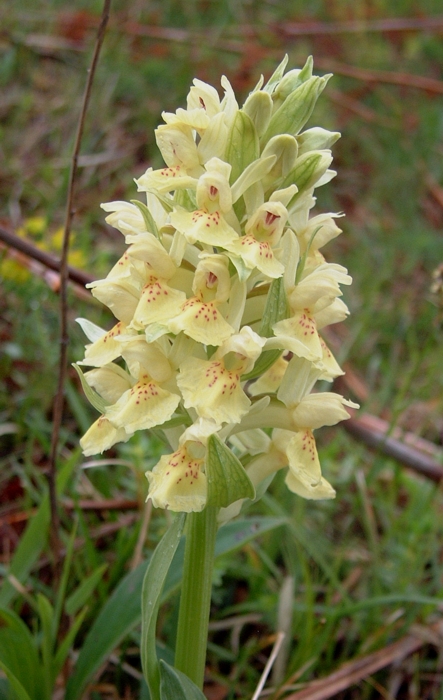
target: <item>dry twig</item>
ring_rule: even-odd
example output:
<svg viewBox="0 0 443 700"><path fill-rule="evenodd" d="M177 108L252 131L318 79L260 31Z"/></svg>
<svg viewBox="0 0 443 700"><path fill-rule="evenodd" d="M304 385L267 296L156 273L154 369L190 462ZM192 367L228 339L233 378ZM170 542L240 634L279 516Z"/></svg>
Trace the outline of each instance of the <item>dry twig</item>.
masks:
<svg viewBox="0 0 443 700"><path fill-rule="evenodd" d="M333 72L334 74L347 76L364 82L375 83L382 83L391 84L424 90L431 93L438 94L443 94L443 81L438 80L424 76L406 73L380 70L372 70L356 67L319 57L315 60L316 66L324 70Z"/></svg>
<svg viewBox="0 0 443 700"><path fill-rule="evenodd" d="M388 434L389 424L374 417L362 415L357 418L352 418L344 422L343 426L350 434L370 447L375 449L409 467L424 476L438 483L443 479L443 466L434 458L406 442L407 438L412 443L411 437L419 440L409 432L403 435L404 442ZM382 424L384 430L375 427L373 419ZM420 445L426 444L426 441L420 438Z"/></svg>
<svg viewBox="0 0 443 700"><path fill-rule="evenodd" d="M109 17L110 6L111 0L104 0L103 10L84 93L72 159L69 180L60 271L60 353L57 391L55 397L53 411L53 430L52 434L48 476L51 517L52 524L51 529L55 558L56 562L60 546L59 535L59 521L57 509L56 484L56 465L60 430L63 412L64 394L64 387L67 368L67 348L69 340L67 316L68 306L67 302L68 256L71 226L74 215L74 189L77 171L79 154L87 110L91 93L93 80Z"/></svg>
<svg viewBox="0 0 443 700"><path fill-rule="evenodd" d="M436 16L432 17L390 18L367 20L368 19L331 22L318 22L286 23L280 27L285 35L293 36L310 35L348 33L381 32L406 32L427 30L425 31L443 32L443 16Z"/></svg>
<svg viewBox="0 0 443 700"><path fill-rule="evenodd" d="M61 261L55 256L35 246L31 242L0 226L0 241L9 247L40 263L45 267L56 272L60 273L61 267ZM83 271L68 265L67 268L67 275L68 279L82 286L84 286L95 278Z"/></svg>
<svg viewBox="0 0 443 700"><path fill-rule="evenodd" d="M399 662L422 647L428 640L424 634L408 634L396 642L364 657L343 664L337 671L322 679L313 681L304 689L286 696L284 700L326 700L347 689L369 676L392 663ZM427 628L431 634L441 637L443 630L443 622L441 621Z"/></svg>

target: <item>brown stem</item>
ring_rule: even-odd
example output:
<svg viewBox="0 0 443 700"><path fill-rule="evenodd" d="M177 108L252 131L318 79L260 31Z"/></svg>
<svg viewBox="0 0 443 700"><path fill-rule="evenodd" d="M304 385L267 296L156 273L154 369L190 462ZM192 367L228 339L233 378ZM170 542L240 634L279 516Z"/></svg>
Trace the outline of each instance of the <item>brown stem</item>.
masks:
<svg viewBox="0 0 443 700"><path fill-rule="evenodd" d="M60 347L58 382L57 390L54 401L53 414L53 430L52 434L48 477L51 519L51 533L54 559L57 563L60 548L59 525L59 518L57 506L56 483L56 466L60 429L63 415L64 387L67 368L67 348L69 340L67 316L68 304L67 305L68 256L71 226L75 211L74 206L74 188L77 172L79 152L84 128L86 114L91 92L93 80L109 17L111 0L104 0L102 14L85 88L71 163L67 199L63 242L60 266Z"/></svg>
<svg viewBox="0 0 443 700"><path fill-rule="evenodd" d="M34 245L29 241L0 226L0 241L12 248L22 253L28 257L42 264L47 268L56 272L60 272L61 268L61 261L55 256L47 252L42 250ZM67 268L67 277L72 281L83 286L94 280L94 277L83 271L68 265Z"/></svg>

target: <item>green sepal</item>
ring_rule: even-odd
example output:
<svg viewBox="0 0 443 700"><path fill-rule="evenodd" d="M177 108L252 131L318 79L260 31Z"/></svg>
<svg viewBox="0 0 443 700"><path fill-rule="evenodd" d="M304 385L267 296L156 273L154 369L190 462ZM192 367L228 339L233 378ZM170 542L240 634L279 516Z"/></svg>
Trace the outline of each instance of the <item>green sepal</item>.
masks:
<svg viewBox="0 0 443 700"><path fill-rule="evenodd" d="M107 406L108 405L93 388L88 385L82 371L76 363L72 363L72 365L76 371L80 379L83 390L87 398L93 407L102 414L104 414Z"/></svg>
<svg viewBox="0 0 443 700"><path fill-rule="evenodd" d="M228 137L225 155L225 159L232 167L230 178L230 184L234 183L251 163L259 158L260 153L258 136L252 119L244 112L239 110L236 115Z"/></svg>
<svg viewBox="0 0 443 700"><path fill-rule="evenodd" d="M208 487L207 504L212 506L225 507L242 498L255 498L255 490L240 461L215 433L208 437L206 463L206 474Z"/></svg>
<svg viewBox="0 0 443 700"><path fill-rule="evenodd" d="M273 136L283 133L288 133L292 135L296 135L306 123L310 117L312 113L319 95L326 85L329 76L322 77L314 76L307 80L291 93L273 115L266 131L261 140L263 145Z"/></svg>
<svg viewBox="0 0 443 700"><path fill-rule="evenodd" d="M181 513L175 517L173 522L154 551L144 577L142 591L142 616L141 647L140 651L142 667L145 679L150 690L151 700L159 700L160 684L160 672L157 659L156 646L156 623L163 587L173 558L178 546L184 527L186 514Z"/></svg>
<svg viewBox="0 0 443 700"><path fill-rule="evenodd" d="M146 205L142 202L138 200L130 200L140 211L143 217L146 228L148 232L153 234L156 238L160 240L160 235L155 221L151 213Z"/></svg>
<svg viewBox="0 0 443 700"><path fill-rule="evenodd" d="M147 191L154 195L162 206L164 210L168 213L172 212L173 208L173 198L168 195L163 194L156 189L148 189Z"/></svg>
<svg viewBox="0 0 443 700"><path fill-rule="evenodd" d="M169 665L164 660L160 660L160 700L206 700L202 692L188 677L188 676L177 669Z"/></svg>
<svg viewBox="0 0 443 700"><path fill-rule="evenodd" d="M299 155L315 150L321 150L330 149L341 136L340 132L334 132L318 127L313 127L301 133L296 137L299 147Z"/></svg>

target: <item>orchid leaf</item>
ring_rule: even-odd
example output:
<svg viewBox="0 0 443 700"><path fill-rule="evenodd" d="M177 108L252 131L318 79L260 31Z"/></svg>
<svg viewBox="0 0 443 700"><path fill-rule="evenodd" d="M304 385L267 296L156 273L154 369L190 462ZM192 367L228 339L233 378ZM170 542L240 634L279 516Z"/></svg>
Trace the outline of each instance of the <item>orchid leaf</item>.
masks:
<svg viewBox="0 0 443 700"><path fill-rule="evenodd" d="M156 548L151 559L144 578L142 590L142 603L141 660L144 675L149 688L152 700L156 700L159 696L160 676L156 652L156 626L158 610L160 605L161 596L166 577L179 543L183 531L186 515L180 512Z"/></svg>
<svg viewBox="0 0 443 700"><path fill-rule="evenodd" d="M164 660L160 660L160 675L161 679L160 686L160 700L205 700L205 697L200 689L183 673L177 669L167 664Z"/></svg>
<svg viewBox="0 0 443 700"><path fill-rule="evenodd" d="M74 671L68 682L65 700L80 700L87 684L124 637L141 621L141 607L140 603L143 581L147 566L146 560L132 571L122 580L106 602L87 635L77 660ZM215 550L216 557L235 551L251 540L285 523L284 518L262 517L233 520L220 528L217 534ZM184 553L184 542L182 538L173 561L169 569L164 588L162 600L170 596L182 580Z"/></svg>

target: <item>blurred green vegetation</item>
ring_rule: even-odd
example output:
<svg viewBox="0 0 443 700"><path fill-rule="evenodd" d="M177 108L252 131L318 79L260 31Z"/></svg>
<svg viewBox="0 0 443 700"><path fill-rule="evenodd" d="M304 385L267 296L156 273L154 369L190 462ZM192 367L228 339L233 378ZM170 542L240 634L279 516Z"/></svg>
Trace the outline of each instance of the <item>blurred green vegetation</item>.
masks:
<svg viewBox="0 0 443 700"><path fill-rule="evenodd" d="M443 14L440 0L359 1L201 0L150 2L115 0L87 116L76 188L72 263L99 279L123 251L121 235L107 226L99 202L136 197L133 179L160 162L153 134L163 112L183 105L194 76L218 86L221 74L226 74L241 101L263 73L267 76L286 52L291 67L300 66L311 53L319 73L335 73L309 123L343 132L333 150L338 177L318 192L317 211L345 211L344 233L325 250L326 258L347 266L355 281L344 297L353 315L332 334L338 357L358 378L363 409L441 445L443 432L442 297L431 293L432 272L443 260ZM260 620L243 625L238 656L229 625L212 634L207 674L222 699L251 697L260 676L276 629L276 612L285 575L295 577L292 637L283 679L300 682L329 673L345 660L379 649L408 632L412 626L436 620L442 593L442 501L440 489L378 453L371 453L339 428L324 430L319 437L323 470L338 492L336 501L311 504L289 494L279 474L266 497L253 508L256 515L285 517L287 525L218 560L214 593L213 619L218 620L255 612ZM0 224L55 253L60 247L69 167L84 85L102 6L97 0L17 2L0 5ZM0 529L2 536L0 573L5 576L30 514L44 502L59 343L58 296L39 273L0 247ZM160 455L160 442L140 434L105 457L85 464L78 450L78 438L95 417L71 372L67 387L61 458L76 465L62 496L62 539L70 541L73 506L79 526L66 594L72 594L86 578L106 564L106 572L91 592L87 613L75 645L79 648L103 605L131 566L137 541L143 538L143 504L147 489L143 472ZM344 698L441 698L442 666L431 644L395 670L388 669L336 697ZM145 698L137 675L136 630L123 641L90 698L106 698L106 682L116 689L114 697ZM81 358L84 338L73 319L84 315L107 327L112 321L105 309L70 290L70 362ZM40 593L54 602L50 568L36 558L23 582L33 595ZM140 505L129 512L86 510L78 502L85 498L130 501ZM166 657L172 646L176 604L172 598L162 614L160 630ZM155 546L165 527L165 515L154 513L144 554ZM35 628L37 619L23 597L15 594L11 608ZM416 26L400 29L387 21L416 20ZM417 76L436 81L418 86Z"/></svg>

